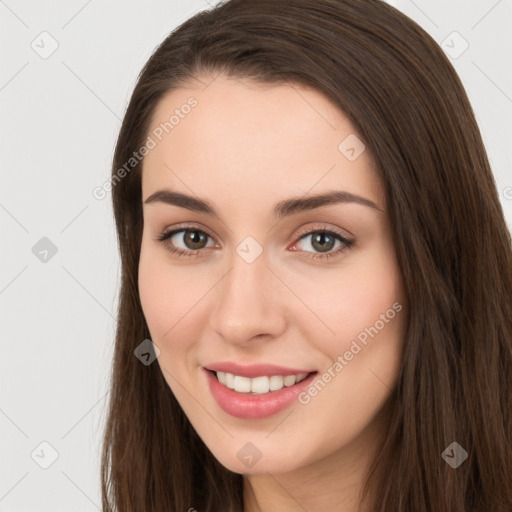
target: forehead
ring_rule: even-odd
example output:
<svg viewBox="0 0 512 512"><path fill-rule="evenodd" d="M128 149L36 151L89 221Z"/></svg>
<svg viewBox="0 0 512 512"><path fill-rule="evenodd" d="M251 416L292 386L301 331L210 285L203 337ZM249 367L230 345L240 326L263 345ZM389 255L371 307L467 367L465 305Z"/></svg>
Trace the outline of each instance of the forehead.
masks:
<svg viewBox="0 0 512 512"><path fill-rule="evenodd" d="M328 98L314 89L295 84L264 84L222 77L204 79L171 91L164 96L155 109L148 135L153 139L154 146L144 158L143 169L143 197L147 196L159 188L168 187L207 197L220 199L253 198L259 195L271 196L276 200L293 195L304 195L310 190L315 193L335 188L371 197L382 205L382 192L372 155L364 146L352 123Z"/></svg>

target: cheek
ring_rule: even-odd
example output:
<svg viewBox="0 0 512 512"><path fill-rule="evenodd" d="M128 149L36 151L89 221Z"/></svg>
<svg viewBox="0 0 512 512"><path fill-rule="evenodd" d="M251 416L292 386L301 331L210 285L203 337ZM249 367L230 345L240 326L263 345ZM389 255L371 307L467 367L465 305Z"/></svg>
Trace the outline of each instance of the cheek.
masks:
<svg viewBox="0 0 512 512"><path fill-rule="evenodd" d="M139 266L138 285L141 304L144 315L150 331L154 340L165 332L166 324L169 329L168 314L173 310L169 302L171 298L169 291L166 275L161 272L160 265L154 263L147 252L142 248Z"/></svg>
<svg viewBox="0 0 512 512"><path fill-rule="evenodd" d="M180 326L180 319L184 318L194 300L193 295L197 295L197 290L191 284L190 279L184 279L184 272L177 268L172 268L162 255L161 251L148 249L143 243L140 257L138 283L141 306L154 342L161 341L165 338L171 338L173 334Z"/></svg>
<svg viewBox="0 0 512 512"><path fill-rule="evenodd" d="M314 340L317 345L323 347L324 351L333 357L349 349L351 342L359 336L364 339L366 330L376 326L378 330L390 334L398 325L396 316L404 316L396 311L404 309L402 286L399 270L392 250L383 244L370 251L363 251L347 260L346 264L328 272L318 273L314 280L310 276L300 282L297 288L298 295L304 297L308 307L315 315L319 321L310 321L311 327L306 334L307 339Z"/></svg>
<svg viewBox="0 0 512 512"><path fill-rule="evenodd" d="M340 321L336 324L339 331L346 337L354 338L368 329L376 326L379 330L395 318L397 306L392 307L397 302L402 306L402 296L400 278L395 267L391 265L376 265L372 266L369 265L358 269L345 281L342 296Z"/></svg>
<svg viewBox="0 0 512 512"><path fill-rule="evenodd" d="M142 244L140 257L138 283L141 305L150 333L151 339L160 349L159 364L171 372L182 374L186 368L193 368L193 363L197 340L201 338L201 332L206 322L205 297L214 284L210 279L180 265L171 263L165 251L155 250ZM183 357L176 357L179 353Z"/></svg>
<svg viewBox="0 0 512 512"><path fill-rule="evenodd" d="M297 315L297 321L306 332L306 339L317 340L322 339L340 349L367 328L372 327L397 301L402 303L402 286L399 271L392 246L384 239L379 243L374 243L371 250L364 249L348 258L344 264L330 269L326 268L304 271L291 267L282 269L282 274L286 282L293 284L293 288L300 300L298 307L304 313L304 305L313 315ZM215 282L209 270L206 276L204 271L170 263L165 251L152 247L149 240L143 237L140 257L138 282L141 304L148 326L155 341L166 336L170 339L195 317L194 325L199 325L197 316L206 303L199 304Z"/></svg>
<svg viewBox="0 0 512 512"><path fill-rule="evenodd" d="M314 435L326 440L324 448L328 450L349 441L366 428L381 408L396 383L402 359L407 314L400 273L392 254L387 251L375 251L364 255L331 276L329 293L318 294L315 305L324 310L318 315L335 333L330 333L325 329L307 332L308 339L328 358L320 372L319 383L314 383L299 399L310 417L315 417ZM311 447L312 454L318 447Z"/></svg>

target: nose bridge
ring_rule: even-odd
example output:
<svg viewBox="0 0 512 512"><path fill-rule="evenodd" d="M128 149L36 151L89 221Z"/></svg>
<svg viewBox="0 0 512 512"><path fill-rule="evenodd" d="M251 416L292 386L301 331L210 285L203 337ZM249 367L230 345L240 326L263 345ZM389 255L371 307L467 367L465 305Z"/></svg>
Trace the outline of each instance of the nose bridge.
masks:
<svg viewBox="0 0 512 512"><path fill-rule="evenodd" d="M252 241L248 240L239 244L229 261L230 266L228 271L218 286L215 298L215 305L212 311L212 323L215 331L227 340L234 342L243 342L255 336L262 334L278 335L280 330L284 329L285 323L283 304L279 302L281 294L277 288L276 278L267 266L268 260L260 248L260 253L254 252L258 249Z"/></svg>

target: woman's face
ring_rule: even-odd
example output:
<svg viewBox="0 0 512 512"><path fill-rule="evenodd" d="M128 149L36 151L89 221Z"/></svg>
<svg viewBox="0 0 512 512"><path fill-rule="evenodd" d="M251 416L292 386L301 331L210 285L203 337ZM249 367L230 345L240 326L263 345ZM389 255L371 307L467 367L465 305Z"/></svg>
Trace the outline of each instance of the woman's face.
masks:
<svg viewBox="0 0 512 512"><path fill-rule="evenodd" d="M349 120L322 94L295 84L266 86L220 77L168 92L158 106L152 121L143 168L142 189L144 227L140 258L139 285L142 307L153 341L160 351L157 361L170 388L200 437L223 465L236 473L283 473L328 459L361 460L383 430L380 412L396 383L401 361L406 318L406 303L394 249L383 189L369 150L364 148ZM331 193L338 195L329 202L314 198Z"/></svg>

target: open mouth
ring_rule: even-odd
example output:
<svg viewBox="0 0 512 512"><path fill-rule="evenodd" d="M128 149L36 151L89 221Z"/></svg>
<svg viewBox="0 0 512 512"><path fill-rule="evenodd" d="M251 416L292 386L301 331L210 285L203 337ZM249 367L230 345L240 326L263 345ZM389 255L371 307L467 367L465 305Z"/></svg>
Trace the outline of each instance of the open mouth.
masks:
<svg viewBox="0 0 512 512"><path fill-rule="evenodd" d="M251 395L261 395L270 394L285 388L291 387L301 382L310 376L318 372L303 373L296 375L284 375L260 376L251 378L240 376L225 372L211 370L207 370L224 386L236 392Z"/></svg>

